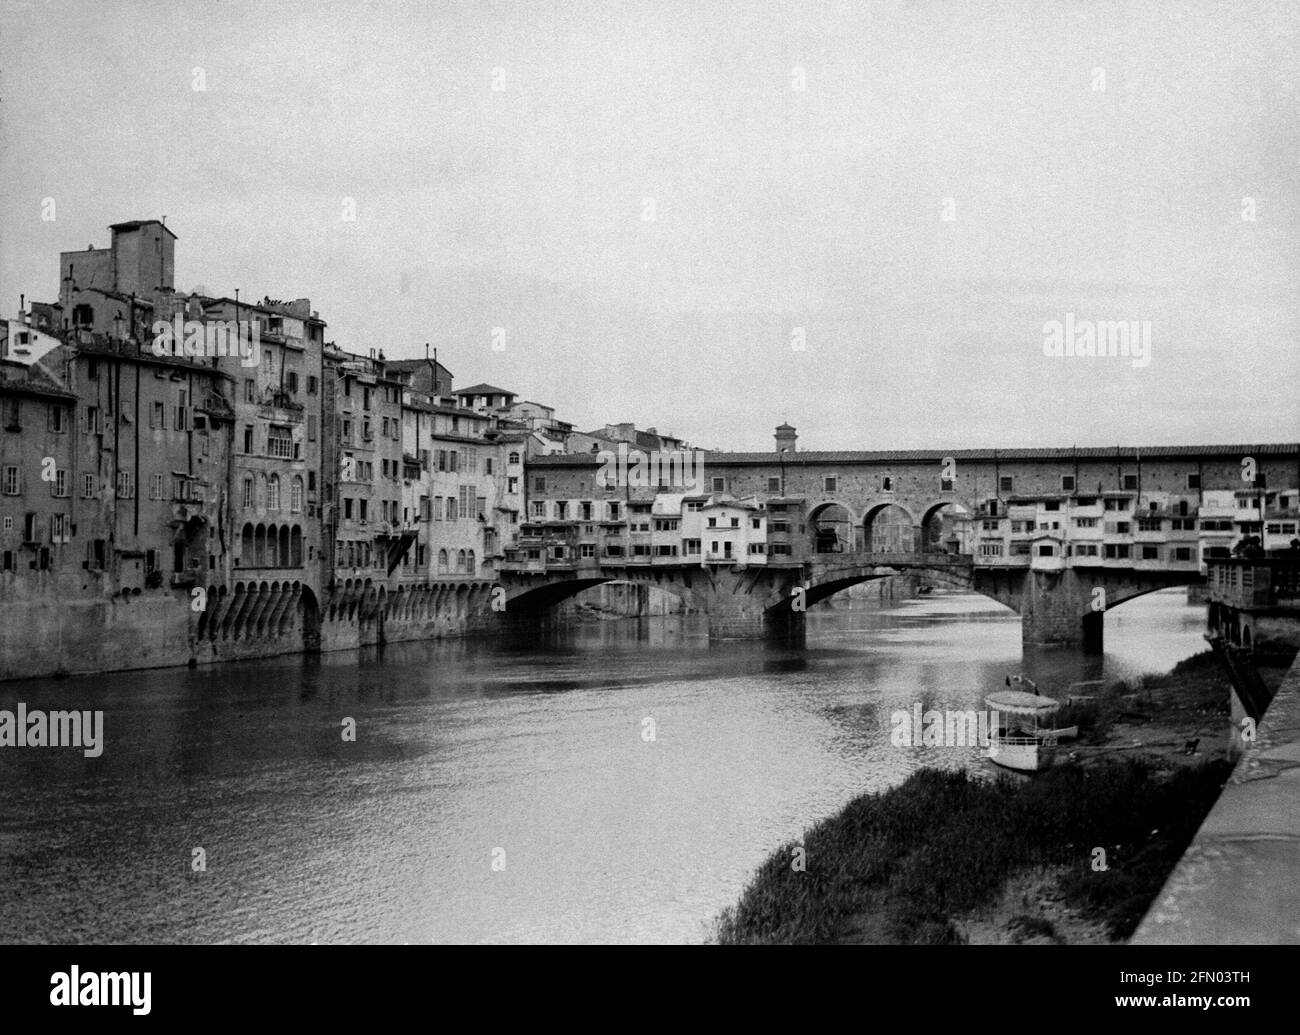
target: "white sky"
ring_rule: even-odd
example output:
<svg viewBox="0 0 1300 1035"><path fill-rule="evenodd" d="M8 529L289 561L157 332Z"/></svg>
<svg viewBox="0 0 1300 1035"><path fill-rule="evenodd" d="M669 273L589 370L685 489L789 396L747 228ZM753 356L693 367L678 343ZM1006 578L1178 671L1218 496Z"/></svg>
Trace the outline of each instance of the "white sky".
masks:
<svg viewBox="0 0 1300 1035"><path fill-rule="evenodd" d="M0 315L14 315L19 297L56 298L58 251L107 245L109 222L163 216L178 235L176 286L247 297L311 297L338 345L410 358L433 343L461 386L486 380L552 406L583 429L628 419L719 448L767 449L781 420L797 425L804 449L1300 440L1300 3L865 2L393 3L0 2ZM1044 357L1043 325L1070 312L1078 319L1152 321L1152 363ZM344 197L356 199L356 221L341 220ZM57 219L41 221L44 198L55 198ZM491 350L494 327L505 328L505 351ZM791 349L793 329L804 328L806 351Z"/></svg>

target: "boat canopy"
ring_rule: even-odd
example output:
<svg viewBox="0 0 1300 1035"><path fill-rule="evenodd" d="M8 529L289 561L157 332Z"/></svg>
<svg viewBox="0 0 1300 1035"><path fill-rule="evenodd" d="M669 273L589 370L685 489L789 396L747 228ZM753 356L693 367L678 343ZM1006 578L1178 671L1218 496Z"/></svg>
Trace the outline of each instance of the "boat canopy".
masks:
<svg viewBox="0 0 1300 1035"><path fill-rule="evenodd" d="M989 707L1008 714L1033 715L1043 715L1059 708L1060 703L1052 698L1023 691L1003 690L986 696L986 703Z"/></svg>

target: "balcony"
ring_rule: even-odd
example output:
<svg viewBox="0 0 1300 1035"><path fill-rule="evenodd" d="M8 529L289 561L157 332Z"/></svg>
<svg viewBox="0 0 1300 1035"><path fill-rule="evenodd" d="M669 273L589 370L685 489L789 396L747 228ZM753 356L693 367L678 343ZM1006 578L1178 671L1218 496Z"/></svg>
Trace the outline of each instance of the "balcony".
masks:
<svg viewBox="0 0 1300 1035"><path fill-rule="evenodd" d="M1207 568L1209 597L1212 602L1243 609L1282 609L1300 611L1300 557L1289 558L1249 558L1215 559L1208 561Z"/></svg>

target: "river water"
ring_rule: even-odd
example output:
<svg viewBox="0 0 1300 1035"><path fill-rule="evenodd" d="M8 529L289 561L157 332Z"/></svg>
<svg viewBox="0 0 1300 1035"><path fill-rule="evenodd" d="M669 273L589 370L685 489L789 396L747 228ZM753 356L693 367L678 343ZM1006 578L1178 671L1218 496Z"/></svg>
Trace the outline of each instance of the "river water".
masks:
<svg viewBox="0 0 1300 1035"><path fill-rule="evenodd" d="M975 748L901 748L890 745L891 712L913 708L977 708L1007 673L1026 672L1049 694L1076 680L1163 671L1202 648L1203 611L1177 590L1141 598L1106 616L1106 655L1090 657L1063 649L1022 654L1018 617L982 596L941 592L883 611L846 610L809 614L807 650L793 654L746 642L709 647L704 619L673 617L574 626L544 644L510 645L488 640L445 640L304 658L0 685L0 707L103 709L104 749L95 759L72 747L0 750L0 942L700 942L769 852L860 793L888 788L922 765L987 767ZM342 737L348 719L355 721L355 742Z"/></svg>

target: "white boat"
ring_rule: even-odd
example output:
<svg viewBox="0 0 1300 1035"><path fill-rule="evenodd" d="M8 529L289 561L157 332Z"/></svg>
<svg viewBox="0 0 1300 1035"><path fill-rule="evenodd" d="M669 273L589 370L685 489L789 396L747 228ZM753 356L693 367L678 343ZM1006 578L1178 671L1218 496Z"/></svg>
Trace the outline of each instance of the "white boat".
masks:
<svg viewBox="0 0 1300 1035"><path fill-rule="evenodd" d="M1051 766L1059 738L1066 735L1077 735L1077 728L1057 730L1051 725L1052 717L1061 705L1057 700L1038 694L1017 690L1004 690L986 696L986 706L999 715L998 729L990 731L990 745L986 756L998 765L1024 772L1038 772Z"/></svg>

